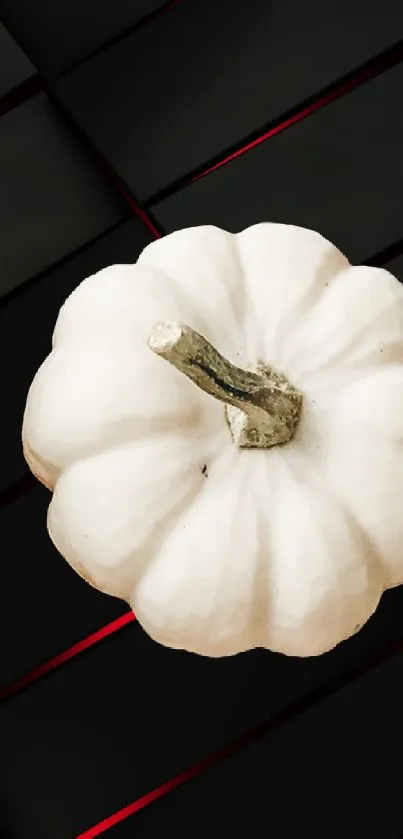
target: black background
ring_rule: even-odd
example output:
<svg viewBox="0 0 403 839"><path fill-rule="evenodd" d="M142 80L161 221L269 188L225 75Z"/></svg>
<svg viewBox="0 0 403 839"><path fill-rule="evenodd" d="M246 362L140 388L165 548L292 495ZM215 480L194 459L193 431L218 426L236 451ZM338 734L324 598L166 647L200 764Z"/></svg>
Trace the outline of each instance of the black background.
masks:
<svg viewBox="0 0 403 839"><path fill-rule="evenodd" d="M336 243L352 261L384 266L403 279L403 0L186 0L165 4L157 0L69 0L0 0L0 349L2 388L0 450L0 688L6 686L127 611L126 605L98 593L81 581L56 553L46 533L47 492L31 479L21 453L20 428L26 393L34 373L48 351L59 305L84 277L113 262L134 262L147 243L180 227L208 223L234 231L267 219L315 228ZM281 839L307 834L314 839L399 839L403 834L403 588L385 594L378 611L360 633L324 657L308 660L289 659L263 651L212 661L158 647L133 622L22 691L3 699L0 708L0 836L4 839L72 839L257 725L268 723L254 742L109 830L111 838L263 836Z"/></svg>

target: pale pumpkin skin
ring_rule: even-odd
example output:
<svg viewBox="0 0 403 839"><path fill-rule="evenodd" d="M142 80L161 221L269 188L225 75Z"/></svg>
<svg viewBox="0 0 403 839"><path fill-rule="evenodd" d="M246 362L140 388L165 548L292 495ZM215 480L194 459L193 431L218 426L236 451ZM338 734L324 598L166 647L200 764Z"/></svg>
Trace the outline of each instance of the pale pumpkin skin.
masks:
<svg viewBox="0 0 403 839"><path fill-rule="evenodd" d="M54 492L48 511L48 530L55 545L71 566L97 588L127 601L148 634L162 644L208 656L227 656L259 646L293 656L312 656L328 651L363 625L375 610L384 590L403 582L403 288L387 270L351 266L338 249L315 232L281 224L259 224L234 235L210 226L181 230L146 247L135 265L114 265L83 281L62 307L55 327L52 351L37 373L29 391L23 423L24 452L34 474ZM183 321L210 341L229 361L246 369L257 359L273 366L303 393L303 411L291 442L263 450L240 449L233 443L222 404L149 349L148 339L155 321Z"/></svg>

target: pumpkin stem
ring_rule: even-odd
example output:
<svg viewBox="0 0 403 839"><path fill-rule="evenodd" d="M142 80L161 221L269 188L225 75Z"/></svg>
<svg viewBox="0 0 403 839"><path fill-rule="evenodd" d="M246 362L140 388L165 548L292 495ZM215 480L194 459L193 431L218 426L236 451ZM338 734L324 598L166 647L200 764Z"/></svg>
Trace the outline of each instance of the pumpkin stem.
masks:
<svg viewBox="0 0 403 839"><path fill-rule="evenodd" d="M260 363L252 370L244 370L236 367L226 359L201 335L185 324L168 321L155 324L148 341L149 347L157 354L169 362L205 392L226 404L226 415L234 443L241 448L266 448L287 443L294 436L301 414L303 399L302 393L293 387L283 375Z"/></svg>

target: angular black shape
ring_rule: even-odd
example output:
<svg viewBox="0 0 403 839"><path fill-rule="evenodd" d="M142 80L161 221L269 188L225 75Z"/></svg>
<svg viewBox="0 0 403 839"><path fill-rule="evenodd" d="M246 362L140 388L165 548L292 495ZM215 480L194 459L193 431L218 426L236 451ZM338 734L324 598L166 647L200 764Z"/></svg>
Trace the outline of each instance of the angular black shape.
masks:
<svg viewBox="0 0 403 839"><path fill-rule="evenodd" d="M292 659L258 650L224 660L211 660L164 648L152 642L135 622L0 705L0 839L70 839L264 720L284 714L280 729L102 835L109 837L253 837L263 831L275 839L306 835L313 839L395 839L402 831L401 741L402 655L323 701L323 696L394 647L403 648L403 586L385 594L375 615L358 634L327 655L308 660ZM148 198L234 145L402 37L402 0L270 1L183 0L175 9L144 27L122 44L86 65L99 68L87 82L85 66L71 74L73 113L137 195ZM27 116L0 118L0 212L0 283L4 281L0 333L3 382L0 491L26 474L19 438L23 407L29 382L49 347L58 306L83 277L114 261L133 262L150 237L137 221L126 221L127 209L97 173L90 156L48 103L45 130L35 133ZM167 217L169 230L212 221L233 230L267 218L319 227L356 262L383 257L385 266L403 280L403 257L397 257L402 239L402 71L398 67L168 200L159 202L155 212ZM0 587L0 688L129 610L126 604L94 591L74 573L53 546L46 531L47 491L38 486L0 509L2 575ZM0 0L27 42L22 43L50 77L121 31L124 14L136 15L144 1L117 0L87 16L95 0L72 0L69 7L45 0ZM46 40L44 14L60 19ZM15 283L4 260L14 253L17 272ZM18 190L8 190L12 171ZM8 151L2 146L5 130L9 138ZM106 87L96 96L101 76Z"/></svg>
<svg viewBox="0 0 403 839"><path fill-rule="evenodd" d="M38 484L31 491L0 510L0 523L3 581L0 591L0 690L28 672L62 652L106 624L128 611L128 605L98 592L82 580L68 565L54 547L47 532L46 525L47 508L51 498L50 494Z"/></svg>
<svg viewBox="0 0 403 839"><path fill-rule="evenodd" d="M212 223L235 233L250 225L264 221L287 223L315 229L339 247L352 262L361 262L400 239L402 234L403 202L403 170L401 150L403 146L403 110L401 106L403 85L403 64L400 64L301 122L197 181L153 207L154 216L168 232L188 226Z"/></svg>
<svg viewBox="0 0 403 839"><path fill-rule="evenodd" d="M34 66L11 36L2 23L0 21L0 99L14 88L26 81L31 76L37 71Z"/></svg>
<svg viewBox="0 0 403 839"><path fill-rule="evenodd" d="M59 309L67 297L82 280L104 267L116 263L135 263L142 249L151 241L151 234L138 218L132 218L101 237L95 242L46 272L34 281L18 289L0 310L0 357L2 361L2 434L0 438L0 492L25 476L29 470L22 455L21 438L22 418L29 387L37 370L51 348L51 339Z"/></svg>
<svg viewBox="0 0 403 839"><path fill-rule="evenodd" d="M0 729L3 765L8 768L2 783L16 839L70 839L184 770L208 754L326 684L365 666L382 647L403 634L402 590L388 591L377 613L360 633L328 655L311 659L293 659L259 650L224 659L209 659L162 647L150 640L136 622L0 706ZM384 695L385 709L378 713L370 705L373 739L384 731L387 707L395 708L396 697L390 696L387 682ZM270 747L265 751L267 763L263 776L249 764L247 773L267 789L265 778L275 779L276 761L270 763ZM27 615L18 597L21 634L35 632L33 608ZM304 783L309 785L309 772L322 771L313 758L311 767L307 749L300 753L296 739L297 758L305 767ZM69 590L48 584L48 594L54 601L67 600L59 608L67 613ZM37 598L38 614L48 609L32 572L26 583L31 585L31 599ZM48 624L49 636L57 630L56 604ZM365 691L355 714L366 720ZM77 628L74 597L71 601L71 627ZM285 753L278 777L284 785L284 767L289 762ZM24 579L22 562L34 560L20 553L20 581ZM290 766L290 776L296 793L298 772ZM180 816L180 800L185 788L178 792L177 807ZM143 836L161 835L145 828ZM239 787L231 806L242 795ZM132 821L132 829L136 834L137 815ZM13 637L8 621L8 638ZM349 755L352 772L355 767Z"/></svg>
<svg viewBox="0 0 403 839"><path fill-rule="evenodd" d="M70 132L45 94L39 94L2 117L0 125L0 153L2 180L0 195L0 244L1 262L0 297L82 245L89 241L129 215L128 205L99 172L88 153Z"/></svg>
<svg viewBox="0 0 403 839"><path fill-rule="evenodd" d="M356 839L361 836L367 839L396 838L401 836L403 824L400 759L403 746L401 711L403 700L403 654L395 658L237 754L113 828L112 839L150 839L155 836L173 836L177 839L203 839L207 836L230 836L236 839L265 835L280 839L308 835L312 839Z"/></svg>
<svg viewBox="0 0 403 839"><path fill-rule="evenodd" d="M42 72L49 77L55 76L120 35L128 28L137 24L144 18L165 5L164 0L115 0L111 2L100 3L96 0L70 0L66 2L49 2L49 0L35 0L34 4L29 0L2 0L1 7L2 18L14 36Z"/></svg>
<svg viewBox="0 0 403 839"><path fill-rule="evenodd" d="M319 0L298 3L293 0L248 0L202 0L184 0L169 12L66 75L54 88L55 93L142 202L281 115L394 44L403 36L403 6L399 0L354 0L339 0L330 4Z"/></svg>
<svg viewBox="0 0 403 839"><path fill-rule="evenodd" d="M384 267L400 280L400 282L403 282L403 254L388 262Z"/></svg>

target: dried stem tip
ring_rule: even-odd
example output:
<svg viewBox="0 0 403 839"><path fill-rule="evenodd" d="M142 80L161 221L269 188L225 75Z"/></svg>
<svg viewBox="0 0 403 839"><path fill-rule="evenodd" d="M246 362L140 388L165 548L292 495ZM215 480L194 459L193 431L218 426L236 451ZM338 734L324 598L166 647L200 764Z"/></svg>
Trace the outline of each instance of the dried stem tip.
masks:
<svg viewBox="0 0 403 839"><path fill-rule="evenodd" d="M289 442L294 435L301 415L303 400L303 394L292 386L285 377L259 361L251 371L237 368L221 355L204 337L185 324L168 321L154 325L148 343L153 352L165 359L190 379L200 388L226 405L226 416L234 442L239 448L269 448Z"/></svg>

